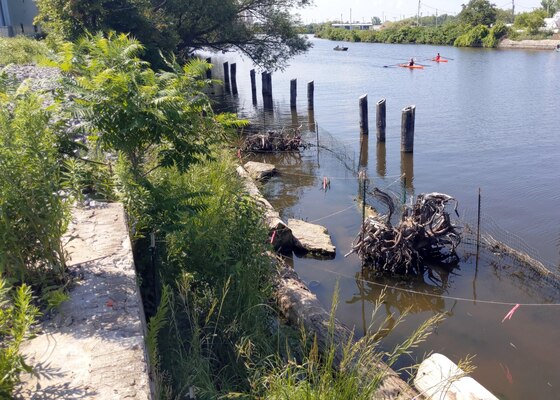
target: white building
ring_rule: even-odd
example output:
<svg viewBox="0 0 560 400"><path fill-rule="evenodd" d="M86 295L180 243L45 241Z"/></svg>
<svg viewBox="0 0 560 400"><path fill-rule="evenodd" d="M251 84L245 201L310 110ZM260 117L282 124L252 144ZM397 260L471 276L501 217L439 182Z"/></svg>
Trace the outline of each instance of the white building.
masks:
<svg viewBox="0 0 560 400"><path fill-rule="evenodd" d="M560 12L558 12L551 18L546 18L544 19L545 25L545 29L555 31L553 32L558 32L560 29Z"/></svg>
<svg viewBox="0 0 560 400"><path fill-rule="evenodd" d="M19 35L33 35L38 32L38 27L33 24L33 20L38 13L36 6L33 0L0 0L0 36L9 37Z"/></svg>

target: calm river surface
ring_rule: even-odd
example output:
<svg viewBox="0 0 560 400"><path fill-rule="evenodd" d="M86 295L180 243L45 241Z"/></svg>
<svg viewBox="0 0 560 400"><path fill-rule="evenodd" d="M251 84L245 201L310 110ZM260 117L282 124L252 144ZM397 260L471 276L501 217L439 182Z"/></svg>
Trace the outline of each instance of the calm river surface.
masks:
<svg viewBox="0 0 560 400"><path fill-rule="evenodd" d="M366 168L373 185L401 193L405 173L407 196L436 191L453 195L459 202L459 212L470 220L476 213L478 189L482 192L483 231L529 253L557 273L560 263L560 53L549 51L463 49L448 47L347 43L348 52L333 51L334 42L311 38L314 46L306 55L295 58L284 72L273 73L274 112L263 113L260 78L257 74L258 104L253 107L249 81L249 61L212 56L219 71L223 61L237 61L238 97L222 97L241 115L272 127L302 125L304 136L314 143L313 120L319 125L319 140L335 152L312 148L299 155L262 156L255 159L276 163L281 173L263 186L263 192L286 219L292 216L327 226L338 252L334 260L292 259L295 269L328 308L337 281L341 295L337 317L362 336L372 321L371 312L383 285L390 285L378 319L392 313L397 316L410 306L410 315L381 342L385 350L401 342L423 321L436 312L449 312L449 316L401 367L414 364L429 352L441 352L455 361L474 354L475 378L501 399L560 399L560 305L560 293L542 286L490 252L481 257L477 272L472 249L464 248L459 268L449 275L442 273L443 282L428 279L406 283L392 279L371 279L371 283L359 284L360 260L355 256L344 258L360 228L361 214L356 202L358 182L345 163L357 168L360 158L358 98L367 93L369 98L370 132L368 153L362 152L361 165ZM401 157L400 149L401 108L416 104L416 129L414 155ZM375 102L383 97L387 100L387 144L375 144ZM419 71L385 66L407 61L411 56L423 61L439 53L454 60L442 65L424 61L431 66ZM292 78L298 79L297 112L289 112L289 86ZM306 83L315 81L315 108L313 116L307 112ZM521 305L510 320L501 321L515 303L548 305ZM331 179L330 191L321 191L323 176Z"/></svg>

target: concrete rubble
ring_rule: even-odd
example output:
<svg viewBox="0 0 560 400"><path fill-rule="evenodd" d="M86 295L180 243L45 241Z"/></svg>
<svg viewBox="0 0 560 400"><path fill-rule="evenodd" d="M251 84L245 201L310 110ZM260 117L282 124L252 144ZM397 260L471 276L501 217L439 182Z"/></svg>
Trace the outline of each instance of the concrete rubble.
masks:
<svg viewBox="0 0 560 400"><path fill-rule="evenodd" d="M322 226L295 219L288 219L288 226L292 231L294 238L294 246L313 255L334 257L336 253L336 249L333 244L326 228Z"/></svg>
<svg viewBox="0 0 560 400"><path fill-rule="evenodd" d="M277 171L275 166L272 164L249 161L244 166L245 169L252 178L259 181L263 180L271 176L275 175Z"/></svg>
<svg viewBox="0 0 560 400"><path fill-rule="evenodd" d="M288 251L292 249L293 243L293 237L291 229L282 221L279 214L272 206L262 195L253 180L248 173L242 166L237 166L237 173L242 179L245 190L248 194L264 208L264 222L269 229L271 241L276 251Z"/></svg>

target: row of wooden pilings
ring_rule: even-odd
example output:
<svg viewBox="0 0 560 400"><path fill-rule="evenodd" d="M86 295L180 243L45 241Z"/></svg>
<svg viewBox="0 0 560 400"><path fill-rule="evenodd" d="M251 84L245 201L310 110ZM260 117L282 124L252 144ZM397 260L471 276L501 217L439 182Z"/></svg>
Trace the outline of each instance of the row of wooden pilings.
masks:
<svg viewBox="0 0 560 400"><path fill-rule="evenodd" d="M415 114L415 106L414 105L403 108L401 116L401 151L407 153L412 153L414 146ZM381 99L376 104L376 124L377 142L385 142L386 128L386 99ZM360 133L364 135L369 135L368 101L367 94L365 94L359 98L360 122Z"/></svg>
<svg viewBox="0 0 560 400"><path fill-rule="evenodd" d="M401 152L412 153L414 146L415 114L415 105L403 108L401 116ZM386 128L386 99L381 99L376 104L376 129L378 142L385 142ZM238 94L236 76L237 69L235 63L223 62L224 80L224 85L226 93ZM273 104L272 97L272 75L268 72L262 72L262 88L263 104L265 109L272 109ZM360 125L360 133L364 135L369 135L368 100L367 93L359 98ZM314 80L307 83L307 100L309 110L314 110ZM297 79L290 80L290 107L295 109L297 96ZM256 74L255 69L250 70L251 89L253 105L257 103ZM211 79L211 69L207 73L207 78ZM211 59L207 57L206 61L211 64Z"/></svg>

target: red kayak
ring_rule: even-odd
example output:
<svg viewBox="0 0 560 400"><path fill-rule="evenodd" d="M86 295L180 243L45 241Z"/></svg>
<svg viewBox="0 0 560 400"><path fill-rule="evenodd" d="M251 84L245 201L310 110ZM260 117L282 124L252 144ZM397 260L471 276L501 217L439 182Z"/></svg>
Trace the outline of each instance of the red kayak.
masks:
<svg viewBox="0 0 560 400"><path fill-rule="evenodd" d="M420 65L411 65L413 66L406 64L399 64L400 67L412 69L424 69L424 66Z"/></svg>
<svg viewBox="0 0 560 400"><path fill-rule="evenodd" d="M449 61L445 59L442 59L438 60L434 58L435 59L430 60L435 62L442 63L442 62L445 63Z"/></svg>

